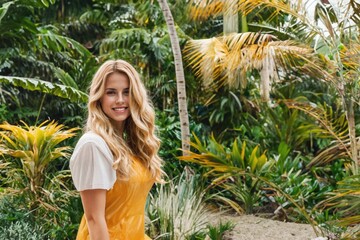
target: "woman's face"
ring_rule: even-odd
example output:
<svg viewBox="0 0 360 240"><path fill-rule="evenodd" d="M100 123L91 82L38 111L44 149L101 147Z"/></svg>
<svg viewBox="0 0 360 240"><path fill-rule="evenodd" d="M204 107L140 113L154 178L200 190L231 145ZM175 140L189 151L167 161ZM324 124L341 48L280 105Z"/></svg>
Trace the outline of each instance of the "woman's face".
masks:
<svg viewBox="0 0 360 240"><path fill-rule="evenodd" d="M110 74L107 79L105 85L105 90L104 94L101 98L100 101L103 112L109 117L112 122L122 130L126 119L130 116L129 101L129 79L126 74L117 72L113 72L115 73Z"/></svg>

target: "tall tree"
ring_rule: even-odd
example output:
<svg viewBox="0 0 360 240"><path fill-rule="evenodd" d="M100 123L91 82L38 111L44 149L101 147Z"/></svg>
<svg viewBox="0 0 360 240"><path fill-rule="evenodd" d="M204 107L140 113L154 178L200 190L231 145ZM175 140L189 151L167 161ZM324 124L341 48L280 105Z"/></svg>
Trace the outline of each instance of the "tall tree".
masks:
<svg viewBox="0 0 360 240"><path fill-rule="evenodd" d="M184 71L180 46L177 34L173 17L166 0L158 0L160 6L163 12L164 17L167 24L171 42L171 44L174 56L176 76L177 86L178 103L181 127L182 145L183 155L190 149L190 139L189 120L187 107L186 92L186 84L184 75Z"/></svg>

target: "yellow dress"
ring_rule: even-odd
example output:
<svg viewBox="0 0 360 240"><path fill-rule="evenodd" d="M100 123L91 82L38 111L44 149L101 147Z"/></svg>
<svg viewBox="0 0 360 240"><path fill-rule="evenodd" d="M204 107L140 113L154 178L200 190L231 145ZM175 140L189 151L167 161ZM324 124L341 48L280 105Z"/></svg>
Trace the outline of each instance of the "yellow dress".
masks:
<svg viewBox="0 0 360 240"><path fill-rule="evenodd" d="M127 181L117 179L114 184L113 188L107 191L106 200L106 211L105 215L108 229L111 240L152 240L145 234L144 219L146 199L149 192L154 183L155 179L151 175L150 171L138 160L133 160L133 164L132 173ZM76 240L89 240L90 238L86 221L85 214L81 221Z"/></svg>

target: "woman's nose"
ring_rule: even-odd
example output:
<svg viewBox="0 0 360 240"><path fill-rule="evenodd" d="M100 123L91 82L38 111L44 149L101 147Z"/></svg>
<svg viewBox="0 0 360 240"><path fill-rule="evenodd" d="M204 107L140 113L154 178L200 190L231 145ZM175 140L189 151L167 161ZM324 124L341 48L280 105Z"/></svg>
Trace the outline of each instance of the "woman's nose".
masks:
<svg viewBox="0 0 360 240"><path fill-rule="evenodd" d="M123 94L119 94L117 99L116 102L119 103L124 103L124 99L122 95Z"/></svg>

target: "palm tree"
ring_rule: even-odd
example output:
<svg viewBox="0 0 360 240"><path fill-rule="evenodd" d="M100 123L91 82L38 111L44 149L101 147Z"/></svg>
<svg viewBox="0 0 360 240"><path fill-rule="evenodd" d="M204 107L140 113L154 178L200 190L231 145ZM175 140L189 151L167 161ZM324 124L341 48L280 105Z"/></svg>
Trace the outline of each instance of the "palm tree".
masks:
<svg viewBox="0 0 360 240"><path fill-rule="evenodd" d="M350 145L350 157L353 161L352 168L352 173L357 174L360 161L358 154L358 141L356 136L354 106L359 100L359 89L356 87L359 83L360 68L359 59L359 40L357 32L358 31L360 16L360 5L354 1L338 1L332 5L327 0L317 4L315 8L315 22L306 14L305 8L309 1L305 1L303 4L285 3L281 1L262 2L244 1L240 4L238 10L246 14L257 8L272 8L277 10L273 13L286 14L296 22L296 26L292 29L288 28L291 33L299 32L300 29L307 29L306 35L299 36L299 40L309 44L315 44L315 50L317 54L325 54L325 58L329 60L327 70L329 73L320 77L330 82L337 91L342 103L342 106L349 124L348 133Z"/></svg>
<svg viewBox="0 0 360 240"><path fill-rule="evenodd" d="M118 1L109 1L111 12L109 15L109 21L113 23L106 29L109 33L105 38L101 40L99 49L100 59L115 58L121 57L133 62L137 67L144 78L145 83L153 95L159 97L153 98L156 107L165 109L170 106L173 107L176 91L178 95L178 108L181 124L181 129L182 147L187 149L190 136L185 83L184 71L183 71L179 41L174 25L170 26L172 32L166 33L166 26L163 22L163 18L159 17L163 11L158 5L148 1L130 2L123 4L119 7ZM176 86L173 80L175 77L172 72L167 70L173 68L175 64ZM92 10L86 13L86 17L94 15L96 11ZM174 53L172 53L169 45L171 44ZM175 50L180 54L175 56ZM170 16L173 22L170 10L169 9ZM164 3L160 3L162 8Z"/></svg>
<svg viewBox="0 0 360 240"><path fill-rule="evenodd" d="M275 36L267 34L259 34L243 32L242 34L225 37L218 37L211 40L206 39L202 40L192 40L187 43L185 57L189 59L190 65L194 68L196 72L205 82L205 86L209 86L217 78L222 77L220 85L224 82L231 87L239 87L242 83L242 87L246 87L245 73L254 69L259 71L261 79L260 90L263 101L267 102L271 99L269 95L270 89L270 80L278 80L277 72L284 71L296 67L301 67L312 73L318 72L313 66L313 62L309 61L308 65L302 64L306 57L311 59L311 49L290 41L278 41ZM224 34L237 31L232 30L227 26L232 24L234 20L228 21L234 16L234 11L242 12L238 10L239 3L236 0L223 2L223 1L214 0L212 1L192 1L194 18L206 17L210 13L216 16L220 14L224 14ZM243 25L247 18L243 17ZM289 61L293 57L294 61ZM248 29L244 26L243 29Z"/></svg>
<svg viewBox="0 0 360 240"><path fill-rule="evenodd" d="M184 74L184 70L182 60L182 56L174 21L170 10L166 0L158 0L159 3L163 12L164 17L167 24L171 42L171 44L174 56L175 66L177 85L178 103L180 119L181 129L182 149L184 155L190 148L190 139L189 120L187 108L186 91L186 84Z"/></svg>
<svg viewBox="0 0 360 240"><path fill-rule="evenodd" d="M193 65L196 73L201 76L207 85L217 79L225 81L228 85L238 87L246 72L255 69L259 71L261 80L260 91L264 101L269 101L269 94L270 80L275 80L290 71L297 71L302 74L306 74L315 79L329 82L336 89L341 100L349 125L350 157L353 161L352 172L356 175L360 161L358 157L358 144L355 132L354 104L358 102L358 84L360 72L358 57L359 42L356 33L358 28L360 16L359 12L360 6L353 0L348 1L338 1L333 7L327 0L318 4L315 9L315 22L311 19L306 8L312 1L284 1L280 0L270 1L253 1L249 0L241 1L234 0L237 4L237 11L245 15L254 14L261 17L262 10L271 11L270 18L273 18L280 15L287 16L287 22L271 27L271 19L265 24L257 23L261 26L290 40L278 40L272 35L258 33L260 37L253 33L244 33L227 37L219 37L211 39L193 40L188 43L185 56L189 59L190 65ZM225 8L215 0L206 1L213 14L220 14ZM196 3L205 1L193 1ZM235 76L230 78L223 76Z"/></svg>

